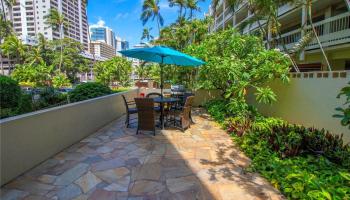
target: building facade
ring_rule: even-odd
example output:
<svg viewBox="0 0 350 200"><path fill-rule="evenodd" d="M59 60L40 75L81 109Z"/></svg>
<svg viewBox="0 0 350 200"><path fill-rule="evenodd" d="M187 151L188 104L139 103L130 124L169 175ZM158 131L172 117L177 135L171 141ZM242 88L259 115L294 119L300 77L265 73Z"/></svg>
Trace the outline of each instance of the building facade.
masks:
<svg viewBox="0 0 350 200"><path fill-rule="evenodd" d="M101 26L91 25L90 28L91 41L102 41L107 44L111 46L115 49L116 49L116 37L114 32L110 28Z"/></svg>
<svg viewBox="0 0 350 200"><path fill-rule="evenodd" d="M319 39L325 51L332 70L350 70L350 0L334 0L330 1L320 0L315 0L312 5L313 13L312 19L319 37ZM306 33L312 29L307 19L307 11L305 6L297 7L293 5L286 4L280 6L278 10L279 22L281 25L281 37L274 36L266 26L265 21L262 20L245 27L242 31L243 34L255 33L261 26L267 31L268 35L265 39L265 44L269 44L269 41L277 41L277 47L282 49L282 43L289 49L293 48ZM215 10L211 4L209 14L214 17L214 23L210 30L214 32L232 27L237 28L243 23L253 17L253 13L249 9L247 1L235 6L231 6L227 0L220 0ZM327 63L315 38L306 47L297 59L298 66L300 71L323 70L329 70ZM307 26L302 30L303 25Z"/></svg>
<svg viewBox="0 0 350 200"><path fill-rule="evenodd" d="M106 58L114 58L112 57L116 56L115 48L114 48L106 43L102 41L94 41L90 42L90 53L92 54Z"/></svg>
<svg viewBox="0 0 350 200"><path fill-rule="evenodd" d="M56 9L64 15L69 25L64 36L76 40L83 44L85 49L88 50L88 29L86 7L86 0L16 0L16 2L10 11L9 8L5 8L5 12L8 19L12 20L14 30L24 43L29 44L34 44L39 33L43 34L46 39L51 40L60 38L59 31L54 29L44 22L46 21L45 17L49 14L50 9Z"/></svg>

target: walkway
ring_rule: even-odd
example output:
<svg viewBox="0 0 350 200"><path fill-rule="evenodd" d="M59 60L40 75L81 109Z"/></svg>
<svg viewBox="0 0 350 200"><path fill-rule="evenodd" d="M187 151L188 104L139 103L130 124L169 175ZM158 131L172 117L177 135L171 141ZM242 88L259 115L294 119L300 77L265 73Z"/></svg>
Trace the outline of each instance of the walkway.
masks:
<svg viewBox="0 0 350 200"><path fill-rule="evenodd" d="M184 133L177 130L158 131L155 137L149 134L135 135L135 128L126 129L123 124L124 119L116 120L96 133L58 154L2 188L1 199L75 199L79 200L88 199L98 200L121 199L139 200L146 199L225 199L284 199L274 188L258 175L244 172L244 168L248 166L250 161L236 148L227 134L214 122L208 119L207 115L197 109L194 119L197 123Z"/></svg>

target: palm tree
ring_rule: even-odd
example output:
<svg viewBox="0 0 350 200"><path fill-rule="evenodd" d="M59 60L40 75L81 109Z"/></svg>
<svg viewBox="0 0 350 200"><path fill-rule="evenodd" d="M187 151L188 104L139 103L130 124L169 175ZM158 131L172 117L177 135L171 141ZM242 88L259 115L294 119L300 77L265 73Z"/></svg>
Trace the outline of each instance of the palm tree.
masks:
<svg viewBox="0 0 350 200"><path fill-rule="evenodd" d="M163 26L164 22L164 20L160 13L159 0L144 0L142 8L141 20L144 26L152 17L152 21L154 21L154 19L156 19L158 28L159 36L160 34L160 27Z"/></svg>
<svg viewBox="0 0 350 200"><path fill-rule="evenodd" d="M63 14L61 13L56 9L50 9L49 13L46 17L45 15L46 22L45 23L49 25L55 30L59 30L61 43L60 48L60 53L61 53L59 65L59 70L61 69L63 60L63 44L64 32L68 26L68 23L65 18Z"/></svg>
<svg viewBox="0 0 350 200"><path fill-rule="evenodd" d="M2 49L4 54L8 55L9 58L14 58L16 61L16 63L23 63L23 58L26 51L26 47L15 35L11 35L7 37L6 37L3 44L1 45L1 49ZM12 66L9 66L9 72L11 72L11 70Z"/></svg>
<svg viewBox="0 0 350 200"><path fill-rule="evenodd" d="M11 22L6 20L3 16L3 15L0 14L0 46L1 46L3 39L7 37L13 33L12 24ZM3 54L2 49L0 49L0 62L1 72L4 76L3 60L2 56Z"/></svg>
<svg viewBox="0 0 350 200"><path fill-rule="evenodd" d="M16 3L16 0L1 0L2 12L4 13L2 13L5 20L6 20L5 7L6 4L7 9L8 7L10 20L11 22L13 17L12 14L12 8L15 3Z"/></svg>
<svg viewBox="0 0 350 200"><path fill-rule="evenodd" d="M200 6L199 8L198 3L201 2L199 1L204 2L204 0L187 0L186 3L186 7L190 10L189 19L192 19L195 11L199 11L200 13Z"/></svg>
<svg viewBox="0 0 350 200"><path fill-rule="evenodd" d="M179 8L179 13L178 18L183 17L183 14L182 13L184 9L186 9L187 0L168 0L170 8L171 7L178 6ZM186 10L185 11L186 13Z"/></svg>
<svg viewBox="0 0 350 200"><path fill-rule="evenodd" d="M144 28L143 31L142 35L141 40L147 39L147 41L153 40L155 38L150 34L150 30L151 32L152 28Z"/></svg>
<svg viewBox="0 0 350 200"><path fill-rule="evenodd" d="M32 47L29 52L27 56L26 61L31 67L34 64L43 64L45 63L43 58L41 52L40 46L36 46L38 47Z"/></svg>

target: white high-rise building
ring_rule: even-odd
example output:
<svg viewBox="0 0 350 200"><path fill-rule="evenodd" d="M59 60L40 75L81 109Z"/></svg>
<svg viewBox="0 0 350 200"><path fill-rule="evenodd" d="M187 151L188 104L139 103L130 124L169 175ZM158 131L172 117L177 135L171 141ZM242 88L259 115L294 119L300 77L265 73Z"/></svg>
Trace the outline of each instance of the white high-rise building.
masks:
<svg viewBox="0 0 350 200"><path fill-rule="evenodd" d="M17 35L26 43L30 44L35 42L35 39L39 33L43 34L47 39L51 40L60 38L59 30L55 30L47 24L45 22L45 18L49 13L51 9L56 9L64 15L69 25L64 36L71 38L82 43L85 49L88 50L88 29L86 9L86 0L16 0L16 2L10 11L9 8L5 8L5 11L7 18L13 20L13 27Z"/></svg>
<svg viewBox="0 0 350 200"><path fill-rule="evenodd" d="M112 29L106 26L105 27L105 23L103 20L99 20L97 24L92 25L89 27L91 39L91 41L100 41L105 43L111 46L115 49L116 49L116 38L115 34Z"/></svg>

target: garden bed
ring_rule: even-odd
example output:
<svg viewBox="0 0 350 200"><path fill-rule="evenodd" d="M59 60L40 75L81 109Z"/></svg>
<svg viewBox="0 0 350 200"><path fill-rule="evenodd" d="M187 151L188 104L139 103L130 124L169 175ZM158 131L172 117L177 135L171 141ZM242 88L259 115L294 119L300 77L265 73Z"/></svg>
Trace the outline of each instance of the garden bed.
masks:
<svg viewBox="0 0 350 200"><path fill-rule="evenodd" d="M233 139L239 146L244 153L252 159L252 163L247 170L259 173L271 182L273 186L281 191L284 195L290 199L350 199L350 148L348 144L344 144L341 136L334 135L325 130L319 130L290 124L280 119L264 117L251 108L249 112L243 116L238 113L232 114L227 112L226 107L227 103L223 101L213 101L207 104L207 109L214 119L220 123L231 135Z"/></svg>

